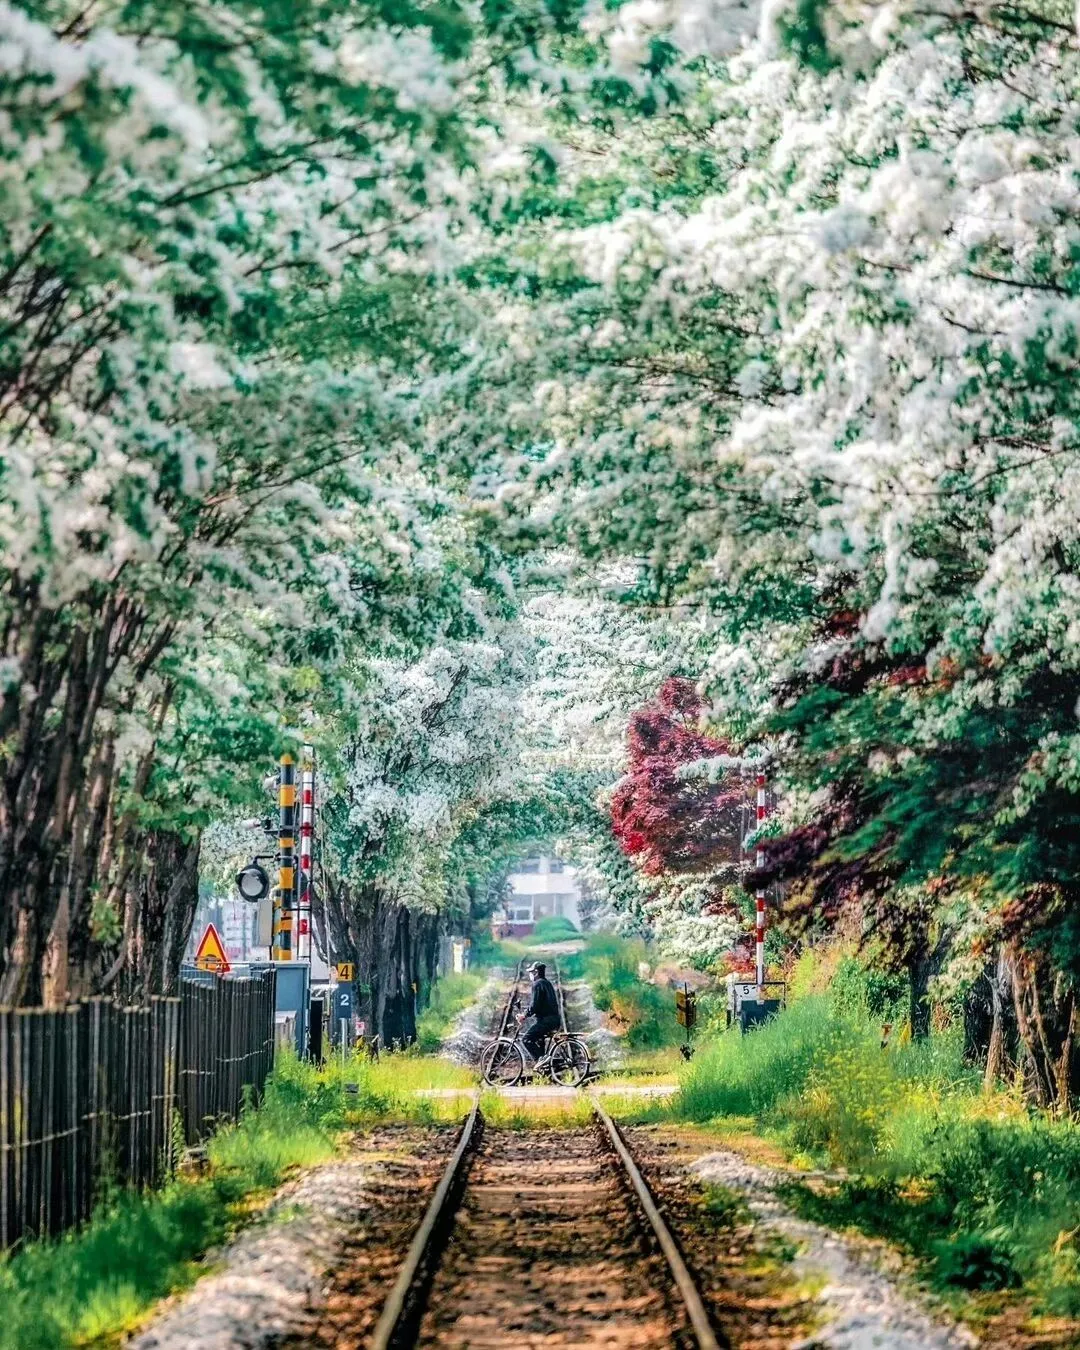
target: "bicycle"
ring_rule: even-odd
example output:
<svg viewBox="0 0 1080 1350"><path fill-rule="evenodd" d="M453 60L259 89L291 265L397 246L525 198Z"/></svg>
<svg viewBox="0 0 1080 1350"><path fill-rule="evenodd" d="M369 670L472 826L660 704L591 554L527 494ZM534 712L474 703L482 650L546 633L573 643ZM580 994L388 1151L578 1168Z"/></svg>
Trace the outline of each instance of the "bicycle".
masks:
<svg viewBox="0 0 1080 1350"><path fill-rule="evenodd" d="M592 1057L587 1045L581 1037L561 1030L551 1034L543 1054L532 1064L531 1077L546 1073L554 1084L570 1087L580 1086L592 1071ZM527 1052L521 1041L521 1023L513 1036L500 1036L489 1043L481 1054L480 1067L482 1080L491 1086L515 1086L527 1072Z"/></svg>

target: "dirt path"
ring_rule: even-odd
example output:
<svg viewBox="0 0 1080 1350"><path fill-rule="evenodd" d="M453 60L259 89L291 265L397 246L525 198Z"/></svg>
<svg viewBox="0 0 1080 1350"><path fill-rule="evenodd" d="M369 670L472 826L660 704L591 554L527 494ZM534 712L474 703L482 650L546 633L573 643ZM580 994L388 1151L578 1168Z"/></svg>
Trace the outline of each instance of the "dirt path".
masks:
<svg viewBox="0 0 1080 1350"><path fill-rule="evenodd" d="M649 1347L693 1345L667 1294L672 1280L661 1258L651 1248L605 1148L593 1129L538 1130L488 1130L474 1161L468 1187L446 1255L434 1281L418 1344L443 1347Z"/></svg>

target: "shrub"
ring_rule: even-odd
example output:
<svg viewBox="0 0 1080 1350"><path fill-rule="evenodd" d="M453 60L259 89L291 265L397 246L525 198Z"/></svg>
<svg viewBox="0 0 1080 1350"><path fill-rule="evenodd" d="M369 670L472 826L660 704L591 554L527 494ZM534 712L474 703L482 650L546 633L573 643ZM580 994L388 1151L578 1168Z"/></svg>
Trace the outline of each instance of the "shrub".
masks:
<svg viewBox="0 0 1080 1350"><path fill-rule="evenodd" d="M850 954L841 959L829 985L829 994L832 1005L838 1014L862 1020L868 1019L899 1024L908 1016L908 987L904 977L880 972L865 966Z"/></svg>
<svg viewBox="0 0 1080 1350"><path fill-rule="evenodd" d="M735 1031L721 1035L701 1048L683 1075L677 1108L694 1120L706 1120L723 1115L756 1116L766 1120L781 1099L804 1092L815 1062L831 1049L839 1049L843 1043L843 1026L831 1013L826 998L818 996L803 999L783 1014L744 1036Z"/></svg>
<svg viewBox="0 0 1080 1350"><path fill-rule="evenodd" d="M675 1043L683 1034L675 1019L674 995L644 980L638 974L639 965L647 960L648 953L644 943L604 934L590 937L584 954L583 973L590 986L597 1006L608 1013L624 1030L628 1045L635 1049L656 1049Z"/></svg>
<svg viewBox="0 0 1080 1350"><path fill-rule="evenodd" d="M525 945L534 946L580 939L582 935L573 922L564 916L544 916L536 922L533 932L524 939Z"/></svg>
<svg viewBox="0 0 1080 1350"><path fill-rule="evenodd" d="M776 1123L783 1126L791 1145L801 1152L826 1154L830 1161L852 1166L868 1165L879 1151L900 1091L890 1064L875 1041L865 1036L852 1036L850 1042L826 1046L814 1061L802 1090L778 1101L773 1111Z"/></svg>
<svg viewBox="0 0 1080 1350"><path fill-rule="evenodd" d="M470 972L447 975L433 983L430 990L428 1004L417 1020L417 1041L421 1051L430 1052L438 1050L449 1031L455 1018L464 1008L473 1003L484 981L481 975Z"/></svg>
<svg viewBox="0 0 1080 1350"><path fill-rule="evenodd" d="M1080 1124L1030 1112L1009 1092L983 1093L980 1075L963 1061L962 1027L950 1025L923 1043L899 1043L882 1050L878 1023L836 1010L853 1002L830 993L804 996L768 1024L743 1036L734 1031L711 1040L684 1071L675 1109L698 1121L726 1115L749 1117L778 1136L790 1151L826 1159L857 1174L827 1191L794 1185L785 1192L804 1215L839 1226L851 1225L894 1241L924 1261L934 1280L942 1286L1000 1291L1024 1285L1047 1311L1076 1315L1080 1306Z"/></svg>
<svg viewBox="0 0 1080 1350"><path fill-rule="evenodd" d="M1000 1230L994 1233L964 1232L950 1238L933 1243L931 1250L935 1260L937 1279L944 1284L975 1290L1002 1290L1019 1286L1022 1282L1004 1232Z"/></svg>

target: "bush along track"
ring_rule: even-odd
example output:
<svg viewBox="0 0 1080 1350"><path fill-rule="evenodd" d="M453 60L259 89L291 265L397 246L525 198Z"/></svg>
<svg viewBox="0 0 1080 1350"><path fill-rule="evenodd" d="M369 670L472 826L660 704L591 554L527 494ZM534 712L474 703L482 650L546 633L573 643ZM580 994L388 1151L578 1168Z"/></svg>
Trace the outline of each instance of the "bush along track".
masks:
<svg viewBox="0 0 1080 1350"><path fill-rule="evenodd" d="M481 973L465 972L445 976L432 983L427 1008L417 1019L417 1045L424 1053L437 1051L460 1018L480 997L486 981Z"/></svg>
<svg viewBox="0 0 1080 1350"><path fill-rule="evenodd" d="M757 1131L781 1146L799 1170L770 1180L770 1187L799 1218L884 1240L913 1261L921 1277L976 1326L1011 1328L1021 1346L1029 1314L1065 1320L1044 1344L1075 1344L1080 1331L1080 1270L1075 1234L1080 1231L1080 1129L1074 1121L1028 1110L1017 1093L985 1090L981 1075L964 1062L961 1028L947 1028L919 1044L882 1045L880 1025L820 994L801 998L771 1023L743 1037L734 1032L711 1041L686 1069L673 1109L682 1119L718 1124L723 1131Z"/></svg>

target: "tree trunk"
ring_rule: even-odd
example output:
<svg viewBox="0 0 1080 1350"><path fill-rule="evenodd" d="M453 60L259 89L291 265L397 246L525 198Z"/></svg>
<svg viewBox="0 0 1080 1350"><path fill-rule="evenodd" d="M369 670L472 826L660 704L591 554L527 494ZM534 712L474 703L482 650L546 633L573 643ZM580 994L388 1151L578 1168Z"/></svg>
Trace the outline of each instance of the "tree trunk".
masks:
<svg viewBox="0 0 1080 1350"><path fill-rule="evenodd" d="M374 885L355 888L348 882L329 874L315 899L316 916L328 935L328 943L334 960L350 960L355 964L356 1014L367 1026L369 1035L379 1035L384 1046L406 1046L416 1039L417 995L425 967L430 969L437 951L438 920L415 914L404 904L387 896Z"/></svg>
<svg viewBox="0 0 1080 1350"><path fill-rule="evenodd" d="M0 787L0 1005L39 1004L45 994L46 948L53 941L48 968L50 993L65 997L71 992L60 969L65 946L74 929L77 898L71 887L81 885L94 867L91 854L79 854L79 842L100 803L87 801L87 787L101 748L97 739L98 717L120 661L131 658L144 621L140 611L121 595L108 593L96 608L88 603L82 626L72 626L64 613L43 608L32 585L11 597L21 608L3 629L1 653L18 658L23 680L0 699L0 740L6 747Z"/></svg>
<svg viewBox="0 0 1080 1350"><path fill-rule="evenodd" d="M412 927L410 911L397 901L381 901L379 908L374 949L376 960L370 975L374 994L374 1022L385 1045L403 1048L416 1038L416 999L413 984Z"/></svg>
<svg viewBox="0 0 1080 1350"><path fill-rule="evenodd" d="M125 940L120 957L122 964L115 983L126 999L141 1001L153 994L173 994L178 988L180 967L198 902L199 839L189 840L169 831L149 831L142 839L142 865L134 868L125 899ZM98 981L101 988L108 989L110 970Z"/></svg>
<svg viewBox="0 0 1080 1350"><path fill-rule="evenodd" d="M999 951L993 972L987 975L991 1002L991 1025L984 1076L984 1089L989 1093L1004 1075L1008 1054L1007 1041L1007 1022L1010 1021L1012 990L1011 969L1006 951L1003 947Z"/></svg>
<svg viewBox="0 0 1080 1350"><path fill-rule="evenodd" d="M928 995L930 979L933 973L933 963L925 953L920 952L908 962L909 992L909 1015L912 1039L917 1042L925 1040L929 1037L930 1031L931 1009Z"/></svg>
<svg viewBox="0 0 1080 1350"><path fill-rule="evenodd" d="M1054 970L1045 954L1014 946L1010 951L1013 999L1019 1034L1027 1062L1029 1091L1039 1105L1065 1113L1072 1108L1076 1050L1077 1016L1075 991L1060 972Z"/></svg>

